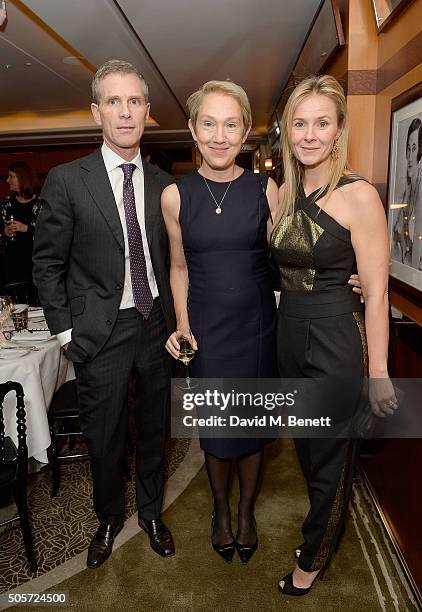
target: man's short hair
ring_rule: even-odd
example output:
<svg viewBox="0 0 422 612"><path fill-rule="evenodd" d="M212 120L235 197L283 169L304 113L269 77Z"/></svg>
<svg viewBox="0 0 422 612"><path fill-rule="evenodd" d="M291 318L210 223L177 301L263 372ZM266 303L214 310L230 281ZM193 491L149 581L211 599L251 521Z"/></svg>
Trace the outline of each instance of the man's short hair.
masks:
<svg viewBox="0 0 422 612"><path fill-rule="evenodd" d="M149 101L149 90L148 85L143 76L131 63L126 61L113 59L106 62L100 66L93 78L91 86L92 95L92 99L97 105L100 101L99 89L101 81L109 74L118 74L122 75L133 74L139 78L143 84L145 101L147 104Z"/></svg>

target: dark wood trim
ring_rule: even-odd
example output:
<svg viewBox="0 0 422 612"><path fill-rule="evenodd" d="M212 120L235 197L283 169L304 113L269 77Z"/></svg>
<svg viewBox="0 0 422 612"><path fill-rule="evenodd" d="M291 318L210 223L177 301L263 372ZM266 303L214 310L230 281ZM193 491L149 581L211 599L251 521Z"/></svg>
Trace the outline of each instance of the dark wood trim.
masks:
<svg viewBox="0 0 422 612"><path fill-rule="evenodd" d="M377 91L377 69L370 69L368 70L349 70L347 74L348 78L348 95L376 95Z"/></svg>
<svg viewBox="0 0 422 612"><path fill-rule="evenodd" d="M376 70L350 70L346 73L348 84L348 95L370 95L379 93L420 64L422 55L422 32L420 32L403 46L400 50ZM376 83L374 88L374 72L376 76Z"/></svg>
<svg viewBox="0 0 422 612"><path fill-rule="evenodd" d="M385 209L387 210L388 205L387 202L387 185L384 181L383 183L373 183L373 185L377 191Z"/></svg>
<svg viewBox="0 0 422 612"><path fill-rule="evenodd" d="M392 99L391 104L391 113L392 113L406 105L422 97L422 82L420 82L415 85L399 95Z"/></svg>
<svg viewBox="0 0 422 612"><path fill-rule="evenodd" d="M392 306L393 306L419 325L422 326L422 292L410 285L390 275L389 280L389 300Z"/></svg>
<svg viewBox="0 0 422 612"><path fill-rule="evenodd" d="M385 513L384 512L379 502L375 491L366 473L364 468L361 468L360 472L363 477L364 482L370 496L374 504L383 525L393 546L405 574L410 584L419 605L422 607L422 594L412 575L397 539L395 531L392 528Z"/></svg>
<svg viewBox="0 0 422 612"><path fill-rule="evenodd" d="M395 277L390 275L389 279L390 295L390 302L407 316L422 326L422 291ZM393 118L393 113L422 96L422 83L419 83L400 94L391 100L390 131L388 164L387 187L387 195L386 199L387 205L387 211L390 198L390 180L391 158L391 138Z"/></svg>
<svg viewBox="0 0 422 612"><path fill-rule="evenodd" d="M345 39L344 32L341 21L341 17L338 5L338 0L320 0L320 2L317 10L307 32L299 52L296 57L289 76L282 84L282 89L280 94L277 99L274 109L276 111L281 104L283 96L288 86L291 77L294 76L294 70L302 54L306 44L311 34L315 24L326 2L331 2L332 11L336 27L336 32L338 40L339 46L345 46ZM324 62L319 71L321 73L327 64L332 61L335 51L325 58ZM308 75L300 75L300 78L298 82Z"/></svg>
<svg viewBox="0 0 422 612"><path fill-rule="evenodd" d="M405 8L414 0L401 0L400 4L392 10L388 17L378 26L376 16L375 3L374 5L375 0L371 1L377 31L378 35L399 13Z"/></svg>
<svg viewBox="0 0 422 612"><path fill-rule="evenodd" d="M341 19L340 11L338 5L338 0L331 0L333 13L335 21L337 33L338 41L340 46L345 46L345 39L344 32Z"/></svg>
<svg viewBox="0 0 422 612"><path fill-rule="evenodd" d="M419 32L381 66L378 69L377 92L380 92L414 68L420 64L422 55L422 32Z"/></svg>

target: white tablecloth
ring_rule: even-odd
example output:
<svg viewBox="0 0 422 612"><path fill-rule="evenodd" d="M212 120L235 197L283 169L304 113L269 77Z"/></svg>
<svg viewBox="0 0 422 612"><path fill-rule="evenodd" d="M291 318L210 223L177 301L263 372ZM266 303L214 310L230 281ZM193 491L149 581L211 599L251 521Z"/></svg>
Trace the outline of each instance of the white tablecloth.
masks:
<svg viewBox="0 0 422 612"><path fill-rule="evenodd" d="M44 342L35 344L40 349L15 358L0 359L0 382L15 381L23 385L26 416L28 455L43 463L48 463L47 450L51 442L47 414L54 392L67 380L74 378L73 367L65 358L60 348L58 340L54 336ZM4 407L5 433L16 443L17 439L16 424L16 394L12 392L5 397Z"/></svg>

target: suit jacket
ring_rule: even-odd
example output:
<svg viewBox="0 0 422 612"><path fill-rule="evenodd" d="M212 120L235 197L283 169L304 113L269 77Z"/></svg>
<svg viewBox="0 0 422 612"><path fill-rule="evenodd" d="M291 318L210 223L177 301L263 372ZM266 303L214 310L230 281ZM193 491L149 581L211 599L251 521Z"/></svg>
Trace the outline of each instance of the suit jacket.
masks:
<svg viewBox="0 0 422 612"><path fill-rule="evenodd" d="M70 359L81 362L90 360L101 350L111 333L117 317L124 286L124 241L122 228L114 196L100 149L90 155L54 168L48 174L41 196L45 202L36 225L33 256L34 267L33 276L50 330L54 334L73 328L71 343L66 351ZM165 320L169 333L175 330L175 323L172 297L169 282L169 265L168 240L160 204L161 191L175 180L157 167L143 161L144 177L145 221L148 244Z"/></svg>

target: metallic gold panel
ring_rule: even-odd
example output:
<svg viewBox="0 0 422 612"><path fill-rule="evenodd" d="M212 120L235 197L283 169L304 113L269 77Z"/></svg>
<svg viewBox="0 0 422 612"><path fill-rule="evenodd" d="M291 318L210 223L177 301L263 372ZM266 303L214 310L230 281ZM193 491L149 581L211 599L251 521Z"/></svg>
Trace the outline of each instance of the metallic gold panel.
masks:
<svg viewBox="0 0 422 612"><path fill-rule="evenodd" d="M363 376L368 376L369 367L368 362L368 351L366 334L364 316L362 312L358 311L353 313L353 315L359 331L361 339L362 350L363 360Z"/></svg>
<svg viewBox="0 0 422 612"><path fill-rule="evenodd" d="M341 474L338 483L335 496L332 502L330 514L321 543L309 571L315 571L322 568L329 561L333 548L336 543L336 534L338 537L338 530L340 522L344 519L345 506L344 501L345 501L346 479L350 469L349 452L348 457L343 466Z"/></svg>
<svg viewBox="0 0 422 612"><path fill-rule="evenodd" d="M316 243L325 231L301 208L293 214L288 216L274 231L271 238L271 248L274 260L280 271L282 288L289 290L312 291L315 273L313 250Z"/></svg>

